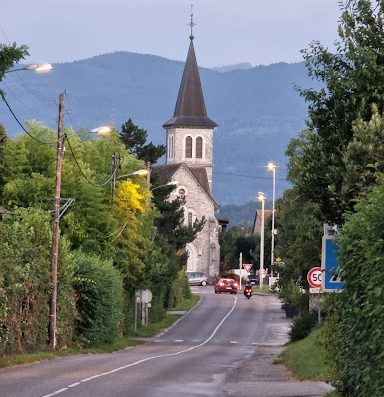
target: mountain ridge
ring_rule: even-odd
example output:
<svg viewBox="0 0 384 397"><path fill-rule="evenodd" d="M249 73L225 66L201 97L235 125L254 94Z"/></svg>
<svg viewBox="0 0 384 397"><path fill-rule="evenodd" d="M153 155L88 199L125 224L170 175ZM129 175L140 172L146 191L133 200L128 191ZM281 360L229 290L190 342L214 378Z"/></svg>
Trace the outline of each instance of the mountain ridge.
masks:
<svg viewBox="0 0 384 397"><path fill-rule="evenodd" d="M303 99L294 90L294 84L305 87L315 85L307 76L304 63L281 63L260 65L250 68L232 70L224 73L208 68L199 68L208 116L219 125L214 134L214 168L213 195L220 204L241 204L255 199L258 191L264 191L268 197L272 192L271 174L262 166L273 160L278 165L277 178L284 179L286 166L285 149L290 140L305 127L306 106ZM60 92L67 90L65 101L65 126L90 129L110 122L120 129L121 125L130 118L141 127L147 129L149 139L157 144L165 142L165 133L161 125L172 116L185 62L165 58L157 55L132 53L123 51L107 54L101 54L82 60L55 64L53 72L45 75L30 73L10 73L2 82L2 87L12 108L21 120L36 119L43 122L51 128L56 128L57 99ZM0 108L0 119L10 135L14 135L21 130L3 104ZM281 180L275 185L278 197L289 186L288 182Z"/></svg>

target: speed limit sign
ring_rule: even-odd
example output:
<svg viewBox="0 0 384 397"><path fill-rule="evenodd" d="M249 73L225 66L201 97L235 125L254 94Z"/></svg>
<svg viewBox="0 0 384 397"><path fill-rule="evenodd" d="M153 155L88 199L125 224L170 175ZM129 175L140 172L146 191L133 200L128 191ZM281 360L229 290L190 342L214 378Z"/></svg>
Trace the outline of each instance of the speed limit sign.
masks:
<svg viewBox="0 0 384 397"><path fill-rule="evenodd" d="M311 269L310 269L307 275L307 280L310 285L315 288L317 288L321 287L322 282L321 284L322 272L321 267L315 267Z"/></svg>

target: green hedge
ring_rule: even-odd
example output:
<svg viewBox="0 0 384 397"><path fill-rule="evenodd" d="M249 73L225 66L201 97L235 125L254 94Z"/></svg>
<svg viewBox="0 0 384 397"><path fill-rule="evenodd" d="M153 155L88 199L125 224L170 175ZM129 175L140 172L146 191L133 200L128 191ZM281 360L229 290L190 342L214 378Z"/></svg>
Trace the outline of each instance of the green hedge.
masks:
<svg viewBox="0 0 384 397"><path fill-rule="evenodd" d="M328 307L328 315L325 332L329 354L335 364L335 369L338 380L337 387L343 396L366 397L384 396L384 276L383 268L384 260L384 176L378 179L378 186L360 200L355 208L356 213L351 215L343 227L338 243L341 247L340 254L340 260L342 271L341 275L346 284L343 292L329 297Z"/></svg>
<svg viewBox="0 0 384 397"><path fill-rule="evenodd" d="M117 335L121 332L124 298L123 281L120 273L117 269L113 267L112 261L103 260L99 257L86 254L78 251L75 255L75 265L73 286L76 294L76 304L78 316L75 322L76 338L80 340L83 344L92 346L104 343L112 342Z"/></svg>
<svg viewBox="0 0 384 397"><path fill-rule="evenodd" d="M50 290L52 227L50 214L34 209L21 209L10 215L4 216L0 224L0 354L17 353L32 351L46 346L48 334ZM71 287L71 264L68 258L68 247L63 239L60 245L59 265L57 336L59 346L68 345L73 339L73 321L75 316L73 294Z"/></svg>

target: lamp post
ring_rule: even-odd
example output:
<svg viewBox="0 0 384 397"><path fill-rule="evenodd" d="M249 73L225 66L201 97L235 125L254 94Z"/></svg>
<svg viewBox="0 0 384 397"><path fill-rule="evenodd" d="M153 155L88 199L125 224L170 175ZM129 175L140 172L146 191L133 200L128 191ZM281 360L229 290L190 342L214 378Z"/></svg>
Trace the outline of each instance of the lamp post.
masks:
<svg viewBox="0 0 384 397"><path fill-rule="evenodd" d="M157 186L149 190L152 192L157 189L167 186L172 186L176 187L178 185L178 181L173 180L169 182L168 183Z"/></svg>
<svg viewBox="0 0 384 397"><path fill-rule="evenodd" d="M272 173L273 179L272 200L272 217L271 238L271 274L272 272L274 261L274 247L275 227L275 194L276 174L276 166L274 163L270 162L268 164L268 170L273 172Z"/></svg>
<svg viewBox="0 0 384 397"><path fill-rule="evenodd" d="M261 203L262 209L261 219L260 232L260 256L259 277L259 283L260 289L262 288L263 284L263 276L262 278L264 271L264 218L265 200L265 196L263 192L258 192L258 199Z"/></svg>
<svg viewBox="0 0 384 397"><path fill-rule="evenodd" d="M61 178L62 160L64 152L64 143L66 136L63 132L64 99L64 92L59 95L58 131L57 138L56 162L55 185L55 201L53 215L53 227L51 265L51 289L50 304L49 327L49 343L52 348L55 349L57 344L56 334L57 312L57 291L58 259L59 235L60 206L61 202Z"/></svg>
<svg viewBox="0 0 384 397"><path fill-rule="evenodd" d="M45 72L49 71L54 68L53 67L52 65L48 63L43 63L45 64L29 64L22 67L17 68L5 71L5 73L9 73L24 70L30 70L38 72Z"/></svg>

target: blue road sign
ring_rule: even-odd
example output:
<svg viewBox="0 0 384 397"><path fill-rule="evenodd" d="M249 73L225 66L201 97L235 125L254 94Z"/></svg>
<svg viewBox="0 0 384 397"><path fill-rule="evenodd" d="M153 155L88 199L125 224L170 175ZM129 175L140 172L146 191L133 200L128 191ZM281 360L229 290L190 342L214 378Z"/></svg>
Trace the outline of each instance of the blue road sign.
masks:
<svg viewBox="0 0 384 397"><path fill-rule="evenodd" d="M335 292L339 291L343 288L345 283L341 281L338 271L339 265L337 257L337 253L339 249L339 247L334 240L333 236L324 236L322 240L322 269L323 273L322 282L322 290L326 292Z"/></svg>

